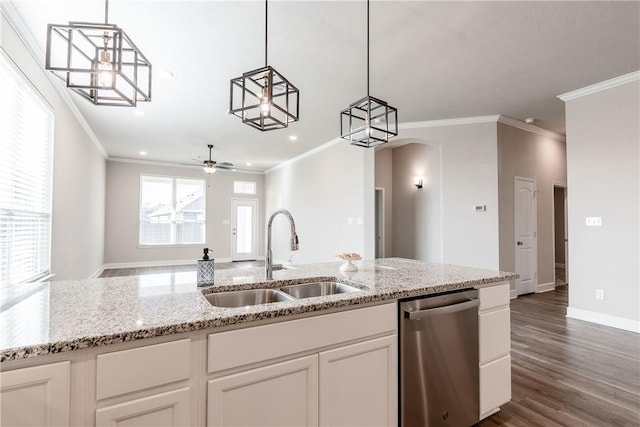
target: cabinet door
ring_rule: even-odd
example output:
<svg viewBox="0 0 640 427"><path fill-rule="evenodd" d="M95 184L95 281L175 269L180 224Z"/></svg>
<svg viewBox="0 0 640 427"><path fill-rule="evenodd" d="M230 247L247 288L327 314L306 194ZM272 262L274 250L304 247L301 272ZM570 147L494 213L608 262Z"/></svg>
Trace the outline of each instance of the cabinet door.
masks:
<svg viewBox="0 0 640 427"><path fill-rule="evenodd" d="M397 334L320 353L320 426L393 426L397 424Z"/></svg>
<svg viewBox="0 0 640 427"><path fill-rule="evenodd" d="M317 426L318 418L318 367L317 354L242 372L208 381L208 389L207 422L209 426Z"/></svg>
<svg viewBox="0 0 640 427"><path fill-rule="evenodd" d="M480 368L480 418L483 419L489 414L493 412L501 405L510 401L511 397L511 357L508 355L479 367Z"/></svg>
<svg viewBox="0 0 640 427"><path fill-rule="evenodd" d="M0 373L1 390L0 395L0 426L69 426L70 398L70 361L52 364L14 370Z"/></svg>
<svg viewBox="0 0 640 427"><path fill-rule="evenodd" d="M191 426L190 388L181 389L133 400L96 410L96 426L143 426L166 427Z"/></svg>

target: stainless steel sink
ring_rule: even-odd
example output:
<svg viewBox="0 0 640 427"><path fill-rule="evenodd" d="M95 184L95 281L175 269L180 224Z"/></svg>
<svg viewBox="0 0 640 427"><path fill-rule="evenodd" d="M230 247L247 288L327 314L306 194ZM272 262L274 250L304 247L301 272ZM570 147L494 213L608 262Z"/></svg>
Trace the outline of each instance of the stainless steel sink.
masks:
<svg viewBox="0 0 640 427"><path fill-rule="evenodd" d="M212 293L204 295L211 305L219 307L239 307L286 301L292 301L294 298L286 294L275 289L253 289L251 290L247 290L223 292Z"/></svg>
<svg viewBox="0 0 640 427"><path fill-rule="evenodd" d="M281 291L297 299L308 298L322 296L355 292L361 291L361 289L341 283L333 281L322 281L320 282L316 282L293 285L280 288Z"/></svg>

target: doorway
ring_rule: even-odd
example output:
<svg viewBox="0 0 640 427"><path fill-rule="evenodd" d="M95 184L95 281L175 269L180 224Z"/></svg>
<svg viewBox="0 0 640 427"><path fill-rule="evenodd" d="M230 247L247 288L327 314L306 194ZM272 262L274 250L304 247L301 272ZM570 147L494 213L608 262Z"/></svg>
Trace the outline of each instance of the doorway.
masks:
<svg viewBox="0 0 640 427"><path fill-rule="evenodd" d="M385 257L385 236L384 229L385 219L384 215L385 197L384 188L375 187L375 237L374 235L375 242L375 257L376 259Z"/></svg>
<svg viewBox="0 0 640 427"><path fill-rule="evenodd" d="M520 295L535 292L538 284L537 273L537 212L536 183L535 179L522 177L515 177L514 189L515 239L515 268L516 272L520 277L516 281L516 289L517 295Z"/></svg>
<svg viewBox="0 0 640 427"><path fill-rule="evenodd" d="M558 184L553 184L553 218L554 240L554 262L555 286L560 286L568 284L567 275L568 248L567 215L567 191L566 186Z"/></svg>
<svg viewBox="0 0 640 427"><path fill-rule="evenodd" d="M257 214L258 200L252 199L232 199L232 228L231 232L232 250L232 261L245 261L257 259Z"/></svg>

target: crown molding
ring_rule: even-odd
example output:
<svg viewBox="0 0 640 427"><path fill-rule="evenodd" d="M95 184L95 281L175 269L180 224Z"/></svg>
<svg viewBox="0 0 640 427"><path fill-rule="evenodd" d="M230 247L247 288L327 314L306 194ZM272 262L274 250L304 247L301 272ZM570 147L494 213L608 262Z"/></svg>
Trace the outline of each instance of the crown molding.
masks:
<svg viewBox="0 0 640 427"><path fill-rule="evenodd" d="M635 71L630 73L601 82L588 86L570 92L562 93L556 97L565 102L573 100L609 89L632 82L640 80L640 71Z"/></svg>
<svg viewBox="0 0 640 427"><path fill-rule="evenodd" d="M506 125L543 136L552 139L562 142L566 142L566 136L561 134L544 129L521 121L516 119L511 118L507 116L500 115L497 121Z"/></svg>
<svg viewBox="0 0 640 427"><path fill-rule="evenodd" d="M49 81L85 132L103 158L108 158L108 154L87 122L82 114L72 100L67 89L57 77L45 70L43 59L45 55L39 48L35 38L14 6L11 1L4 1L0 3L0 14L4 15L10 25L16 33L23 44L31 56L40 67Z"/></svg>
<svg viewBox="0 0 640 427"><path fill-rule="evenodd" d="M447 119L402 123L398 123L399 130L408 129L454 126L460 125L475 124L497 122L500 116L498 115L491 115L487 116L483 116Z"/></svg>
<svg viewBox="0 0 640 427"><path fill-rule="evenodd" d="M195 164L185 164L165 162L156 161L139 159L135 159L112 157L108 157L107 161L117 162L121 163L138 164L152 166L170 167L183 168L193 168L202 169L202 166ZM265 174L263 171L249 170L238 168L237 167L235 171L231 170L219 169L215 173L221 172L226 173L241 173L261 175Z"/></svg>
<svg viewBox="0 0 640 427"><path fill-rule="evenodd" d="M265 171L265 174L268 174L276 170L280 169L298 161L322 151L335 145L336 145L342 141L346 141L339 137L312 149L301 154L297 156L287 160Z"/></svg>

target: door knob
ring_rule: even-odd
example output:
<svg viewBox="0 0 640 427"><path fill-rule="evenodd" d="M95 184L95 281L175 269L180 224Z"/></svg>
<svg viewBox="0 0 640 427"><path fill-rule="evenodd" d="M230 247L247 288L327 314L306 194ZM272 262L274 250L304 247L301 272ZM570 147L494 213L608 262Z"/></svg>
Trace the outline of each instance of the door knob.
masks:
<svg viewBox="0 0 640 427"><path fill-rule="evenodd" d="M521 241L517 241L517 245L520 246L524 245L523 244L523 242Z"/></svg>

